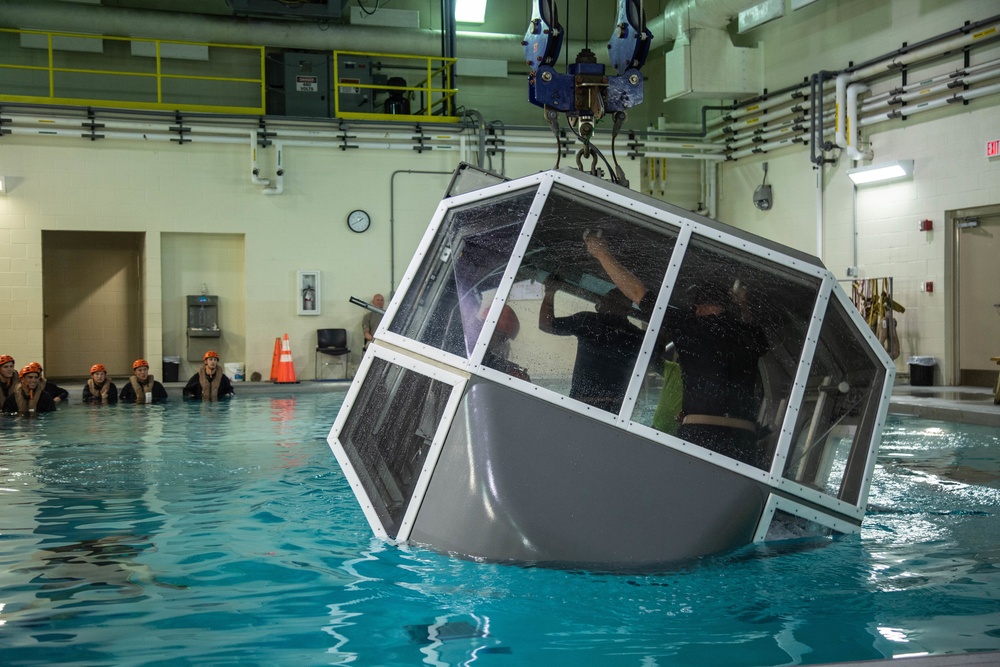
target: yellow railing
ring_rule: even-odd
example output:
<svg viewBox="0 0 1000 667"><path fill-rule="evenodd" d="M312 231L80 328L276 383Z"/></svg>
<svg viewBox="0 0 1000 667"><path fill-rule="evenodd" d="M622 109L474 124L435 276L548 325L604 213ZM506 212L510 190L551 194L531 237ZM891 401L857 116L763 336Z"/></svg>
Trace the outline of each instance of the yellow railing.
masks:
<svg viewBox="0 0 1000 667"><path fill-rule="evenodd" d="M0 103L17 103L259 115L267 113L265 47L0 28ZM333 117L345 119L452 122L461 120L454 115L453 58L333 50ZM415 85L388 85L395 76L403 80L419 78ZM387 105L384 97L392 97L392 103Z"/></svg>
<svg viewBox="0 0 1000 667"><path fill-rule="evenodd" d="M265 107L264 47L257 46L204 43L27 30L0 29L0 102L8 102L201 112L263 114ZM201 100L217 100L221 97L242 100L243 104L221 105ZM256 76L226 76L225 68L243 72L256 72ZM163 56L163 51L185 51L185 55ZM29 48L19 48L26 42L37 42ZM199 49L204 49L205 59L198 58ZM213 51L213 60L208 58L208 50ZM101 90L100 97L94 95L94 90Z"/></svg>
<svg viewBox="0 0 1000 667"><path fill-rule="evenodd" d="M460 120L454 113L454 99L457 89L452 87L453 66L458 59L440 57L349 51L334 51L334 114L337 118L369 120L456 122ZM411 73L418 73L423 78L414 85L399 86L364 82L374 80L373 69L379 69L382 77L388 82L394 73L402 78ZM407 114L401 104L388 104L378 98L379 93L400 92L410 108ZM361 107L363 111L352 110L350 106Z"/></svg>

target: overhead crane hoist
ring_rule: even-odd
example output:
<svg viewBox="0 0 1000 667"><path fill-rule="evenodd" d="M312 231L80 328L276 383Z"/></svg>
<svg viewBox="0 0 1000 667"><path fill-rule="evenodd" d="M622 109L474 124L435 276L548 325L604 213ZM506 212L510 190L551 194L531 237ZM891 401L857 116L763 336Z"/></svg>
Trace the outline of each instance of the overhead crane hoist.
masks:
<svg viewBox="0 0 1000 667"><path fill-rule="evenodd" d="M616 22L607 47L611 63L618 74L609 76L589 47L578 52L574 64L568 65L566 74L560 74L554 68L560 53L565 33L558 20L555 0L533 0L533 13L523 43L529 73L529 102L543 108L546 121L556 136L558 148L556 168L562 151L558 123L559 113L565 113L570 128L585 146L576 155L578 168L597 176L603 175L597 164L598 157L604 157L591 143L596 124L608 113L613 119L612 142L612 159L615 165L610 177L613 182L629 186L615 155L615 139L627 117L627 109L643 102L643 81L640 70L648 56L652 35L645 25L644 0L619 0ZM584 169L583 159L591 160L590 170Z"/></svg>

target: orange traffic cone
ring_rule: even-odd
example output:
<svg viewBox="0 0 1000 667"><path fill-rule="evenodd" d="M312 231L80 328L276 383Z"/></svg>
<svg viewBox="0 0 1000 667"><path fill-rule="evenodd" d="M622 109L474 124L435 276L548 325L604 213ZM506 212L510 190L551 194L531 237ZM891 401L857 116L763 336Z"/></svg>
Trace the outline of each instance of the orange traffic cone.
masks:
<svg viewBox="0 0 1000 667"><path fill-rule="evenodd" d="M281 351L277 375L277 383L297 383L287 332L283 337L281 344Z"/></svg>
<svg viewBox="0 0 1000 667"><path fill-rule="evenodd" d="M269 381L272 382L277 382L278 376L278 371L281 354L281 338L276 336L272 359L272 362Z"/></svg>

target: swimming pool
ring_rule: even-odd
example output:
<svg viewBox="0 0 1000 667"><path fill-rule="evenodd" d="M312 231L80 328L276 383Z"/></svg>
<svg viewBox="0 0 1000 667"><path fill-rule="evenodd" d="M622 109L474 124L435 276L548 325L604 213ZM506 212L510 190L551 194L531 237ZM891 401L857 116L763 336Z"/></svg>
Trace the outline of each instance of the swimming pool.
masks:
<svg viewBox="0 0 1000 667"><path fill-rule="evenodd" d="M228 403L96 407L73 405L43 419L0 421L0 663L7 665L574 665L786 665L1000 649L1000 518L1000 438L993 429L890 416L862 534L830 541L770 545L700 560L658 574L615 574L478 564L415 548L394 548L375 540L325 441L343 395L339 392L271 397L245 394Z"/></svg>

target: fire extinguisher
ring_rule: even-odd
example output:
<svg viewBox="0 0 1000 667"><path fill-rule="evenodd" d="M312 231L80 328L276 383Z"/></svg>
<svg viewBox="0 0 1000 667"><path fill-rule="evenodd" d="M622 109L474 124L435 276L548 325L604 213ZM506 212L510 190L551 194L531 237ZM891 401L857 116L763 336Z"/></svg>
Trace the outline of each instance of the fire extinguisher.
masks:
<svg viewBox="0 0 1000 667"><path fill-rule="evenodd" d="M306 286L302 291L303 299L303 310L308 311L313 310L314 296L314 287L310 286Z"/></svg>

